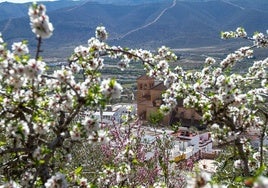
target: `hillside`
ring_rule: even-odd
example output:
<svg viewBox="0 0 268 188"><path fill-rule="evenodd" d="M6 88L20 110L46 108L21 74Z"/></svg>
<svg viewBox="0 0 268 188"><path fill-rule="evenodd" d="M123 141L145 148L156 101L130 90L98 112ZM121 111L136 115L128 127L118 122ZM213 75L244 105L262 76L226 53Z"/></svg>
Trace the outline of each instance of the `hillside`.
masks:
<svg viewBox="0 0 268 188"><path fill-rule="evenodd" d="M232 30L239 26L245 27L248 32L252 33L257 30L263 32L267 30L268 10L268 3L262 0L258 0L260 7L248 0L218 1L202 1L166 1L163 3L149 3L133 5L100 4L92 2L86 2L58 7L48 12L55 29L53 36L45 41L46 55L62 57L71 53L74 46L82 43L86 44L87 40L94 35L94 29L99 25L105 25L110 35L109 44L141 48L149 48L154 49L162 45L166 45L175 48L193 48L205 46L222 45L226 42L220 40L219 33L223 30ZM13 17L0 21L0 31L8 43L25 39L29 40L30 46L34 48L35 42L29 26L29 21L28 17ZM48 5L48 11L53 3ZM25 10L22 6L20 10ZM5 13L9 10L5 8Z"/></svg>
<svg viewBox="0 0 268 188"><path fill-rule="evenodd" d="M30 3L24 3L20 4L5 2L1 3L0 4L0 20L10 19L14 18L18 18L28 16L28 7L32 4ZM48 2L44 2L44 3L46 6L48 11L51 11L61 9L61 8L75 6L80 5L84 3L84 1L72 1L66 0L68 1L63 0L59 0L61 1Z"/></svg>

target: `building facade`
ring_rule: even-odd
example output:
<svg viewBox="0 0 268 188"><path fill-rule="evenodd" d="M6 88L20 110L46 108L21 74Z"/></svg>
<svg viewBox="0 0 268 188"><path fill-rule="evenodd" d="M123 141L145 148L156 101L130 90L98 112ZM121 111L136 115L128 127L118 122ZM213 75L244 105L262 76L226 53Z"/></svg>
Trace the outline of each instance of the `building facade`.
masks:
<svg viewBox="0 0 268 188"><path fill-rule="evenodd" d="M162 103L162 96L163 92L167 89L162 82L157 83L154 78L150 77L146 75L141 75L137 80L137 91L136 95L137 107L137 113L138 117L142 120L148 121L150 116L150 114L155 113L160 107ZM197 127L200 125L201 115L197 113L194 109L187 109L183 107L183 103L181 99L178 104L176 108L169 114L166 115L161 123L164 125L170 125L177 122L180 122L182 126L184 126L188 127L193 126Z"/></svg>

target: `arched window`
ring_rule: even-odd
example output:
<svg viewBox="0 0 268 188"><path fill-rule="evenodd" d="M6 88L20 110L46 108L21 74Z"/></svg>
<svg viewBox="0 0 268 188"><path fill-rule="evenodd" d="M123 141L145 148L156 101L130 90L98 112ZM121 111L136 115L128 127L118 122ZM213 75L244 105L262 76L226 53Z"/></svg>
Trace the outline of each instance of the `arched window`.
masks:
<svg viewBox="0 0 268 188"><path fill-rule="evenodd" d="M147 84L144 84L144 89L147 89Z"/></svg>

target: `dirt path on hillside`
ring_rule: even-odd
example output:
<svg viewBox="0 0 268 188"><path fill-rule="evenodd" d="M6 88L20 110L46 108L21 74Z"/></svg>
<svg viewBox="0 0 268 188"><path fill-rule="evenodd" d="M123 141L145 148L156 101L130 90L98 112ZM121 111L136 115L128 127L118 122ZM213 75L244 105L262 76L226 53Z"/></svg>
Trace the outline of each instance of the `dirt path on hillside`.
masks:
<svg viewBox="0 0 268 188"><path fill-rule="evenodd" d="M142 26L129 31L126 33L117 38L118 39L122 39L131 34L138 31L146 28L157 22L162 16L165 12L172 8L176 5L177 0L173 0L173 1L172 5L162 10L158 16L152 21L148 23L147 24Z"/></svg>

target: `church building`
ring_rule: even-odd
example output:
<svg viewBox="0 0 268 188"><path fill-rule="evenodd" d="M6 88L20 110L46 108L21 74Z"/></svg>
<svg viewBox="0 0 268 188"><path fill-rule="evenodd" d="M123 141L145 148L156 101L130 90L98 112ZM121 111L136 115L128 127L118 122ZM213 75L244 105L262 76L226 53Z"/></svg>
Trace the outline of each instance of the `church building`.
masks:
<svg viewBox="0 0 268 188"><path fill-rule="evenodd" d="M146 75L143 75L138 78L137 79L137 91L136 95L137 107L137 114L140 119L146 121L148 121L151 113L155 113L160 107L163 102L162 100L162 96L163 92L167 89L162 82L156 82L155 79ZM165 116L164 117L162 122L160 123L163 125L172 125L173 123L180 122L182 126L190 127L193 126L198 128L200 125L201 115L197 113L194 109L187 109L183 107L183 100L181 100L180 102L179 100L177 107L169 114Z"/></svg>

